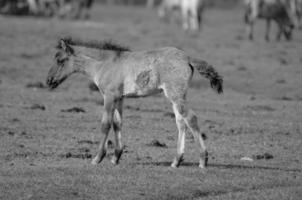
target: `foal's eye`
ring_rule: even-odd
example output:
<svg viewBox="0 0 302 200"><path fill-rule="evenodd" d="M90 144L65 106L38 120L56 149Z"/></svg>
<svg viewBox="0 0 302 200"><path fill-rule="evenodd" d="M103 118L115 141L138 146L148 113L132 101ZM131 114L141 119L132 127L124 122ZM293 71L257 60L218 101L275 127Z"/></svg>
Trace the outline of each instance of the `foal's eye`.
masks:
<svg viewBox="0 0 302 200"><path fill-rule="evenodd" d="M57 63L60 65L62 65L63 64L65 60L63 59L57 59Z"/></svg>

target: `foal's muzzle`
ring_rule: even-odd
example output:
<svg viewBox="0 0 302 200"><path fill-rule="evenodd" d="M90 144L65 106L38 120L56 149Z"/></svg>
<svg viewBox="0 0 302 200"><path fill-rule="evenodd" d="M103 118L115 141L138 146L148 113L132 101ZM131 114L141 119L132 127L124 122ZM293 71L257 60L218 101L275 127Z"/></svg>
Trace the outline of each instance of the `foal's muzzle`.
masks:
<svg viewBox="0 0 302 200"><path fill-rule="evenodd" d="M52 77L48 77L46 81L47 86L51 89L54 89L58 87L67 77L68 76L63 76L65 77L60 78L62 79L56 80Z"/></svg>
<svg viewBox="0 0 302 200"><path fill-rule="evenodd" d="M51 89L53 89L57 87L58 85L57 81L56 80L55 82L53 77L48 77L46 81L47 86Z"/></svg>

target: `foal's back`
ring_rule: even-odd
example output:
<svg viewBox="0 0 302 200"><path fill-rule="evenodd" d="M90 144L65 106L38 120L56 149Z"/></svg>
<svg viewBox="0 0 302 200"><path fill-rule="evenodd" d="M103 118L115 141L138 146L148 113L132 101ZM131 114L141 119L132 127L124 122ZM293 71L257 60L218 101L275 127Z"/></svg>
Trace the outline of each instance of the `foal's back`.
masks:
<svg viewBox="0 0 302 200"><path fill-rule="evenodd" d="M189 66L189 57L185 53L185 52L179 49L172 47L159 48L161 49L144 51L130 52L126 54L124 59L122 63L120 63L124 69L127 75L130 70L135 74L139 74L146 71L151 71L160 76L161 81L166 81L167 79L184 77L188 78L192 72Z"/></svg>
<svg viewBox="0 0 302 200"><path fill-rule="evenodd" d="M118 79L123 89L123 95L128 96L147 96L161 91L166 86L179 84L186 89L192 75L192 70L189 64L189 58L182 50L172 47L159 48L161 49L145 51L124 52L118 59L113 59L111 63L106 66L106 70L108 70L107 75L110 74Z"/></svg>

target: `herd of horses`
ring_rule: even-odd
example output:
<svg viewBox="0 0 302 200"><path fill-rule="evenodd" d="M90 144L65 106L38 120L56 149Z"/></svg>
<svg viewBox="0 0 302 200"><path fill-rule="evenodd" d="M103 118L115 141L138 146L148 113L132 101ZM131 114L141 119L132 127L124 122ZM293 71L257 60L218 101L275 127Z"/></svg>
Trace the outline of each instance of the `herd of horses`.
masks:
<svg viewBox="0 0 302 200"><path fill-rule="evenodd" d="M0 0L0 14L26 15L43 16L47 17L51 17L56 16L62 18L69 18L74 19L85 18L89 18L89 11L93 4L94 0Z"/></svg>
<svg viewBox="0 0 302 200"><path fill-rule="evenodd" d="M292 37L292 33L294 28L302 28L302 0L244 0L245 12L244 20L246 24L247 28L247 32L249 39L253 40L253 30L254 24L257 19L265 19L267 23L266 24L266 28L265 39L269 41L269 36L271 21L275 21L278 26L278 32L276 38L278 41L283 36L289 41ZM195 31L201 29L203 12L206 5L206 0L163 0L159 7L158 12L159 17L164 18L169 18L175 10L180 10L182 18L183 29L188 30Z"/></svg>
<svg viewBox="0 0 302 200"><path fill-rule="evenodd" d="M266 20L266 26L265 39L270 41L270 33L271 21L274 21L278 27L278 31L276 36L276 40L280 40L283 35L287 40L291 40L293 31L296 28L302 28L302 0L241 0L244 2L245 12L244 21L245 21L248 38L252 40L255 21L258 19L262 19ZM29 14L37 16L56 16L62 18L80 19L81 18L89 18L89 12L93 4L94 0L0 0L0 14ZM207 0L162 0L158 9L158 13L159 17L169 20L173 15L175 11L180 11L182 20L182 26L185 31L197 31L201 29L202 23L203 13L207 3Z"/></svg>

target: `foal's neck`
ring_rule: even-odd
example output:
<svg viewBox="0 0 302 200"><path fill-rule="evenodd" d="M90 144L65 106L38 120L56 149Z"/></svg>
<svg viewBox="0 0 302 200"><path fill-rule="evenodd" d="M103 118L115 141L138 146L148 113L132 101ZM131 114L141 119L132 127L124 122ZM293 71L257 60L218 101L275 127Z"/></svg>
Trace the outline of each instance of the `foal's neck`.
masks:
<svg viewBox="0 0 302 200"><path fill-rule="evenodd" d="M96 73L97 75L98 67L101 63L98 61L90 57L84 55L80 55L75 57L74 58L74 64L75 72L77 72L82 73L86 75L92 80L94 80Z"/></svg>

